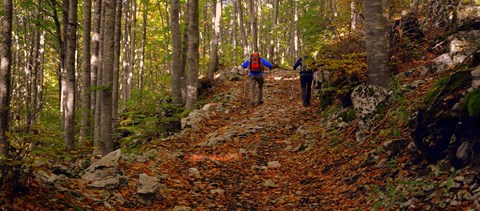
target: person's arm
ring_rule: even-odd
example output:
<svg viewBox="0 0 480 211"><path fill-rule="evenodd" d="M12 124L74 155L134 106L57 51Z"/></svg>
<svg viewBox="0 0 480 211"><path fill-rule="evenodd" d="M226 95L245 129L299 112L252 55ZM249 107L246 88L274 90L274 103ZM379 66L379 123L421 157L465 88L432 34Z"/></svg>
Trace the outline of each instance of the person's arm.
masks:
<svg viewBox="0 0 480 211"><path fill-rule="evenodd" d="M242 68L247 68L249 64L249 60L248 59L242 64Z"/></svg>
<svg viewBox="0 0 480 211"><path fill-rule="evenodd" d="M296 63L294 64L293 68L295 71L298 67L298 66L302 65L302 58L298 58L300 59L297 59Z"/></svg>
<svg viewBox="0 0 480 211"><path fill-rule="evenodd" d="M262 64L270 69L274 68L273 67L273 65L266 60L267 59L261 58L262 60Z"/></svg>

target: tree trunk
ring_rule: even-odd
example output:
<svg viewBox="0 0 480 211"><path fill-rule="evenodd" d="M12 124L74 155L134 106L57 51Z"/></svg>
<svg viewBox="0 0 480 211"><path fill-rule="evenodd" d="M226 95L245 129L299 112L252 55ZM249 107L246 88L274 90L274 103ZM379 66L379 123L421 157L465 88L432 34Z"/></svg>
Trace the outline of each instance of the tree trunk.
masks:
<svg viewBox="0 0 480 211"><path fill-rule="evenodd" d="M114 50L115 26L116 10L116 0L105 0L104 21L103 26L104 30L102 65L102 86L101 95L102 99L101 108L101 152L103 156L104 156L113 151L112 127L113 125L112 114L113 116L112 107L112 91L113 77L114 59L115 55Z"/></svg>
<svg viewBox="0 0 480 211"><path fill-rule="evenodd" d="M129 99L129 92L130 92L129 88L128 79L130 74L131 66L131 51L132 42L131 31L131 15L130 0L126 0L125 6L124 19L124 24L125 24L124 28L123 51L123 57L122 62L123 60L122 71L122 90L121 88L122 93L121 97L122 101L122 107L126 107L128 99Z"/></svg>
<svg viewBox="0 0 480 211"><path fill-rule="evenodd" d="M291 53L290 55L291 59L292 60L290 60L293 64L297 58L298 46L297 26L298 18L296 3L297 0L293 0L292 3L293 3L292 10L292 14L293 14L291 22L291 38L290 43Z"/></svg>
<svg viewBox="0 0 480 211"><path fill-rule="evenodd" d="M130 64L126 79L127 89L126 95L127 99L127 101L132 98L131 97L133 88L133 76L135 68L136 62L135 63L136 53L136 38L137 18L137 2L136 0L132 0L133 6L132 4L133 9L132 14L132 23L130 32L131 34L131 45L129 50L131 51L130 54Z"/></svg>
<svg viewBox="0 0 480 211"><path fill-rule="evenodd" d="M249 55L249 51L250 47L249 47L245 29L245 26L243 16L243 11L242 0L238 0L237 4L238 18L238 23L240 28L240 32L242 41L243 49L243 56L245 57Z"/></svg>
<svg viewBox="0 0 480 211"><path fill-rule="evenodd" d="M88 145L87 141L88 137L88 133L90 125L89 122L91 115L91 97L90 99L91 91L91 63L90 65L91 54L90 42L91 36L90 37L91 30L91 0L84 0L84 11L83 50L83 57L82 88L82 97L81 119L80 138L80 143L84 146Z"/></svg>
<svg viewBox="0 0 480 211"><path fill-rule="evenodd" d="M113 71L112 96L112 113L113 111L112 117L114 124L113 128L115 128L116 122L117 122L119 97L119 76L120 66L121 38L122 34L121 33L121 26L122 13L123 5L121 0L117 0L116 3L115 26L114 49L115 54Z"/></svg>
<svg viewBox="0 0 480 211"><path fill-rule="evenodd" d="M9 114L11 95L11 82L12 40L13 7L12 0L3 0L3 7L2 30L0 62L0 130L0 156L1 160L9 158L9 141L7 136L7 132L9 127ZM1 183L6 182L4 181L0 181Z"/></svg>
<svg viewBox="0 0 480 211"><path fill-rule="evenodd" d="M91 96L91 112L93 115L93 129L92 127L94 147L99 147L99 126L98 122L99 118L99 114L97 98L98 88L98 80L100 77L98 74L100 58L100 48L101 28L100 30L101 22L102 0L94 0L93 28L92 43L92 50L90 62L91 66L91 74L90 72L91 80L91 86L93 86L95 91L90 92Z"/></svg>
<svg viewBox="0 0 480 211"><path fill-rule="evenodd" d="M189 18L189 36L188 57L187 61L188 65L187 90L187 94L186 107L188 109L192 109L196 105L198 97L198 77L199 55L198 49L199 45L199 30L198 25L199 27L198 10L198 0L189 0L189 10L188 14Z"/></svg>
<svg viewBox="0 0 480 211"><path fill-rule="evenodd" d="M273 10L274 8L273 17L273 21L271 29L271 35L274 37L270 37L269 58L271 62L276 63L277 63L276 54L276 49L275 47L278 40L277 30L278 20L278 0L273 0Z"/></svg>
<svg viewBox="0 0 480 211"><path fill-rule="evenodd" d="M232 0L232 7L231 26L231 42L233 45L233 61L237 61L237 49L236 51L237 45L237 27L236 23L237 15L237 8L236 3L237 5L237 0Z"/></svg>
<svg viewBox="0 0 480 211"><path fill-rule="evenodd" d="M171 0L172 7L171 14L171 20L172 42L172 61L171 68L172 74L171 89L173 101L176 104L181 104L182 100L181 85L181 77L182 73L181 64L181 37L179 21L179 8L180 10L179 0Z"/></svg>
<svg viewBox="0 0 480 211"><path fill-rule="evenodd" d="M96 74L97 78L96 83L95 102L96 102L95 106L94 123L94 145L97 149L101 149L101 142L102 144L101 135L101 117L102 99L103 101L102 94L102 88L103 73L102 75L103 69L103 48L105 27L104 27L105 14L104 9L105 11L105 4L103 0L102 0L102 4L100 10L100 25L99 40L100 40L98 48L98 64Z"/></svg>
<svg viewBox="0 0 480 211"><path fill-rule="evenodd" d="M386 24L383 15L382 0L370 0L364 2L365 20L365 36L367 56L368 72L368 83L378 86L386 88L388 87L388 83L391 75L389 64L388 47L388 43L386 37Z"/></svg>
<svg viewBox="0 0 480 211"><path fill-rule="evenodd" d="M213 31L212 45L210 57L210 64L208 74L208 80L213 81L215 72L218 64L218 46L220 31L220 23L222 12L222 4L221 0L214 0L212 3L216 5L215 8L213 15L214 16Z"/></svg>
<svg viewBox="0 0 480 211"><path fill-rule="evenodd" d="M77 0L70 0L69 4L68 17L68 24L66 44L67 44L66 55L65 78L64 97L64 107L65 121L63 131L64 129L64 138L67 154L75 147L74 142L74 127L75 93L75 69L76 59L75 55L76 51L76 44L77 38L76 34L77 30L77 12L78 4Z"/></svg>
<svg viewBox="0 0 480 211"><path fill-rule="evenodd" d="M252 36L252 42L251 46L253 47L253 51L256 52L258 52L258 39L256 14L255 11L255 0L249 0L249 4L250 20L250 25Z"/></svg>
<svg viewBox="0 0 480 211"><path fill-rule="evenodd" d="M139 67L138 90L139 88L140 93L142 93L143 87L143 80L145 56L146 35L147 24L147 20L149 1L145 2L144 3L143 17L142 36L141 56Z"/></svg>

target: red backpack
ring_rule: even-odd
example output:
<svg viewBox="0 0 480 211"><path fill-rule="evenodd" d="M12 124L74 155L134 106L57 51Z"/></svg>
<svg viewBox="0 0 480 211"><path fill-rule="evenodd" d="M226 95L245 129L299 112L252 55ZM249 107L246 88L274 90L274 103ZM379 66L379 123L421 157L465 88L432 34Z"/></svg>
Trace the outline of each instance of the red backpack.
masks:
<svg viewBox="0 0 480 211"><path fill-rule="evenodd" d="M250 60L249 68L251 72L255 73L259 73L263 71L264 68L262 63L260 55L257 53L255 53L251 55Z"/></svg>

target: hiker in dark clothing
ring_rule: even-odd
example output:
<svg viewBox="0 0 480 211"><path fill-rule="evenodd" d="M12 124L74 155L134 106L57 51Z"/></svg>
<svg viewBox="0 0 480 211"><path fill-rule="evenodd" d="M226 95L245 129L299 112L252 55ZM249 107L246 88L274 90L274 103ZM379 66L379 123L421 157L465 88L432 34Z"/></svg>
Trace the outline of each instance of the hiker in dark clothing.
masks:
<svg viewBox="0 0 480 211"><path fill-rule="evenodd" d="M312 60L307 54L306 56L300 57L296 62L293 67L294 71L295 70L300 66L300 80L302 92L303 107L307 107L311 105L310 98L311 100L311 92L313 77L313 67Z"/></svg>
<svg viewBox="0 0 480 211"><path fill-rule="evenodd" d="M271 63L270 63L265 59L261 57L260 57L259 53L253 53L250 58L245 61L242 65L243 68L248 68L249 70L250 85L249 89L250 93L250 105L253 106L255 105L254 97L255 93L255 83L258 83L259 87L258 99L258 103L259 105L263 104L263 87L264 81L263 74L264 66L269 68L271 70L273 67Z"/></svg>

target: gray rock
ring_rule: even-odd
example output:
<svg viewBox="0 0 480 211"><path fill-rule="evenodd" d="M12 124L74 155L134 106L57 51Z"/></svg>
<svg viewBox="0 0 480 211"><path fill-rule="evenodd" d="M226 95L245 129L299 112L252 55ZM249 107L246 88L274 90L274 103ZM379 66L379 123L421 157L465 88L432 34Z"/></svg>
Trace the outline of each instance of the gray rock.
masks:
<svg viewBox="0 0 480 211"><path fill-rule="evenodd" d="M264 181L264 186L271 187L276 187L277 186L275 182L273 180L269 179L268 179Z"/></svg>
<svg viewBox="0 0 480 211"><path fill-rule="evenodd" d="M202 108L202 110L210 112L213 111L221 111L221 107L222 107L220 104L216 103L209 103L205 105Z"/></svg>
<svg viewBox="0 0 480 211"><path fill-rule="evenodd" d="M87 168L87 171L93 171L96 169L103 168L107 168L114 167L114 168L118 167L119 163L119 160L122 154L120 149L117 150L112 152L108 154L107 155L91 165L91 166Z"/></svg>
<svg viewBox="0 0 480 211"><path fill-rule="evenodd" d="M117 150L112 152L107 155L98 161L94 163L89 167L86 169L85 174L81 178L87 181L99 181L104 179L108 177L115 177L118 171L119 160L121 156L121 150L119 149Z"/></svg>
<svg viewBox="0 0 480 211"><path fill-rule="evenodd" d="M278 169L282 166L281 165L279 161L270 161L272 162L268 162L268 164L267 164L269 168Z"/></svg>
<svg viewBox="0 0 480 211"><path fill-rule="evenodd" d="M184 206L175 206L173 210L174 211L191 211L192 209L192 208Z"/></svg>
<svg viewBox="0 0 480 211"><path fill-rule="evenodd" d="M224 194L225 191L222 189L213 189L209 191L213 194Z"/></svg>
<svg viewBox="0 0 480 211"><path fill-rule="evenodd" d="M432 67L435 71L436 73L440 73L453 66L454 64L454 63L449 53L445 53L436 58L432 61Z"/></svg>
<svg viewBox="0 0 480 211"><path fill-rule="evenodd" d="M196 168L189 168L189 175L192 176L199 176L200 175L200 171Z"/></svg>
<svg viewBox="0 0 480 211"><path fill-rule="evenodd" d="M97 188L109 189L111 190L116 189L118 188L120 184L120 180L118 176L116 177L112 177L106 178L102 180L98 181L94 181L94 182L88 185L88 187Z"/></svg>
<svg viewBox="0 0 480 211"><path fill-rule="evenodd" d="M191 128L195 129L198 128L199 124L206 118L208 118L208 114L203 111L199 110L195 110L191 112L190 112L188 116L184 118L181 119L181 128L183 129L187 128Z"/></svg>
<svg viewBox="0 0 480 211"><path fill-rule="evenodd" d="M156 193L159 187L159 183L158 178L146 175L147 174L140 174L137 186L138 202L145 205L151 205L153 201L155 198Z"/></svg>
<svg viewBox="0 0 480 211"><path fill-rule="evenodd" d="M355 112L356 117L363 120L369 118L372 114L376 112L377 105L383 102L387 99L387 94L388 94L387 90L381 87L370 85L361 85L356 87L353 91L351 95L353 105Z"/></svg>

